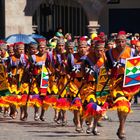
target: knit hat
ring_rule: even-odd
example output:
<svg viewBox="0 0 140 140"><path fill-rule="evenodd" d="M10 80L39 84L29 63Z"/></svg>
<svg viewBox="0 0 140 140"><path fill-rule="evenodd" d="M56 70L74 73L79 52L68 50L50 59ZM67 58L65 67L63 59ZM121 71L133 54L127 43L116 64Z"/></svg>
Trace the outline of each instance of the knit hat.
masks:
<svg viewBox="0 0 140 140"><path fill-rule="evenodd" d="M15 49L24 48L24 43L22 42L18 42L14 44Z"/></svg>
<svg viewBox="0 0 140 140"><path fill-rule="evenodd" d="M100 42L102 41L95 43L95 49L105 48L105 42Z"/></svg>
<svg viewBox="0 0 140 140"><path fill-rule="evenodd" d="M74 47L75 45L75 43L73 42L67 42L66 45L68 47Z"/></svg>
<svg viewBox="0 0 140 140"><path fill-rule="evenodd" d="M87 47L88 45L87 41L85 40L81 40L79 43L79 47Z"/></svg>
<svg viewBox="0 0 140 140"><path fill-rule="evenodd" d="M36 48L38 48L38 44L35 42L31 42L30 45L30 47L38 49Z"/></svg>
<svg viewBox="0 0 140 140"><path fill-rule="evenodd" d="M65 40L63 39L59 39L57 43L57 45L65 45Z"/></svg>
<svg viewBox="0 0 140 140"><path fill-rule="evenodd" d="M118 34L116 39L119 40L126 40L126 35L124 34Z"/></svg>

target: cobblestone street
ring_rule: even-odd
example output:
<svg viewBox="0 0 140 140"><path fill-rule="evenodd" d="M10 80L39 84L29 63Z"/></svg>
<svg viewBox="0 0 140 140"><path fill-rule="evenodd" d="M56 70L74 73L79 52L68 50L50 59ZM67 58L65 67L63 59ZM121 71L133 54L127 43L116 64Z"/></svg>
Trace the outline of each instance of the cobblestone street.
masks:
<svg viewBox="0 0 140 140"><path fill-rule="evenodd" d="M29 117L27 121L23 122L19 120L19 114L17 119L15 120L10 119L12 118L3 118L2 113L0 116L1 127L0 128L0 140L28 140L26 139L33 140L64 140L62 139L71 140L87 140L85 139L92 140L118 140L116 133L118 126L118 120L117 116L116 111L110 111L107 113L110 118L111 116L111 121L102 121L102 125L104 126L99 128L101 134L102 135L98 136L89 135L85 133L80 133L80 134L75 132L75 128L73 124L72 119L73 117L71 112L67 112L68 120L68 125L65 127L63 127L54 123L53 120L54 111L51 109L48 110L45 115L47 121L43 122L39 121L37 122L33 120L33 111L31 108L29 111ZM139 127L140 129L140 105L133 105L132 108L133 112L131 113L130 114L127 120L126 127L127 140L139 140L140 138ZM86 131L86 125L84 123L84 130Z"/></svg>

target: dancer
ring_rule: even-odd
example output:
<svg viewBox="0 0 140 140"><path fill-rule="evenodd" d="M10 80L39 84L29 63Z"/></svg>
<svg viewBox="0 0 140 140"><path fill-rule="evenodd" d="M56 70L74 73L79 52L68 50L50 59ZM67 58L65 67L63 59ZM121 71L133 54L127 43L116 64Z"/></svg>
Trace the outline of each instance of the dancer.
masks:
<svg viewBox="0 0 140 140"><path fill-rule="evenodd" d="M119 120L119 127L116 134L122 140L126 139L125 129L125 125L126 119L130 111L130 101L133 95L138 92L139 88L139 86L123 87L123 79L125 64L126 58L129 58L134 56L135 54L135 50L126 44L126 34L124 31L120 31L117 36L116 43L116 48L114 48L106 52L106 54L108 61L109 66L111 74L110 85L110 93L113 100L113 107L116 107L117 109L118 116Z"/></svg>

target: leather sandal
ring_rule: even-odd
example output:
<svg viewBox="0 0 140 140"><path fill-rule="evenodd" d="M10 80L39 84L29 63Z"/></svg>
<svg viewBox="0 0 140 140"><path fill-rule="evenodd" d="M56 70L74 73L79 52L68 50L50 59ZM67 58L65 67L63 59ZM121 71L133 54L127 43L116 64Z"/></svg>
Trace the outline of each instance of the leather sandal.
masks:
<svg viewBox="0 0 140 140"><path fill-rule="evenodd" d="M75 130L79 133L83 133L84 132L83 128L79 127L75 127L77 128Z"/></svg>
<svg viewBox="0 0 140 140"><path fill-rule="evenodd" d="M45 117L43 116L41 116L40 119L41 121L45 121Z"/></svg>
<svg viewBox="0 0 140 140"><path fill-rule="evenodd" d="M86 131L87 134L91 134L92 132L92 127L88 127Z"/></svg>
<svg viewBox="0 0 140 140"><path fill-rule="evenodd" d="M66 126L67 125L67 121L62 121L62 126Z"/></svg>
<svg viewBox="0 0 140 140"><path fill-rule="evenodd" d="M116 134L120 140L126 140L126 136L125 133L120 133L119 130L119 128Z"/></svg>
<svg viewBox="0 0 140 140"><path fill-rule="evenodd" d="M92 132L94 135L99 136L100 134L100 132L94 129L93 128Z"/></svg>
<svg viewBox="0 0 140 140"><path fill-rule="evenodd" d="M37 121L39 121L39 115L37 114L34 115L34 120Z"/></svg>
<svg viewBox="0 0 140 140"><path fill-rule="evenodd" d="M28 117L28 114L25 115L21 118L19 119L22 121L26 121Z"/></svg>
<svg viewBox="0 0 140 140"><path fill-rule="evenodd" d="M12 114L10 114L10 116L12 119L16 119L18 112L16 111Z"/></svg>

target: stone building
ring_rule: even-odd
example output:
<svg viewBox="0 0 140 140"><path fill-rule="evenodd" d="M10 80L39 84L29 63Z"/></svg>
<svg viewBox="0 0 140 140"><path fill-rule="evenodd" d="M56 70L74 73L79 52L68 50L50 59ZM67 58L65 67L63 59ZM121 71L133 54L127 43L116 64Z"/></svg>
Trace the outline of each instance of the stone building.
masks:
<svg viewBox="0 0 140 140"><path fill-rule="evenodd" d="M116 32L120 29L128 30L128 32L138 32L140 31L139 27L140 21L138 17L140 13L140 1L136 0L79 0L0 0L0 14L1 18L0 23L0 37L3 38L9 35L17 33L21 33L30 34L37 31L39 33L47 36L47 34L55 32L57 27L62 27L64 33L70 32L73 35L88 35L96 31L103 31L106 33L112 32Z"/></svg>

